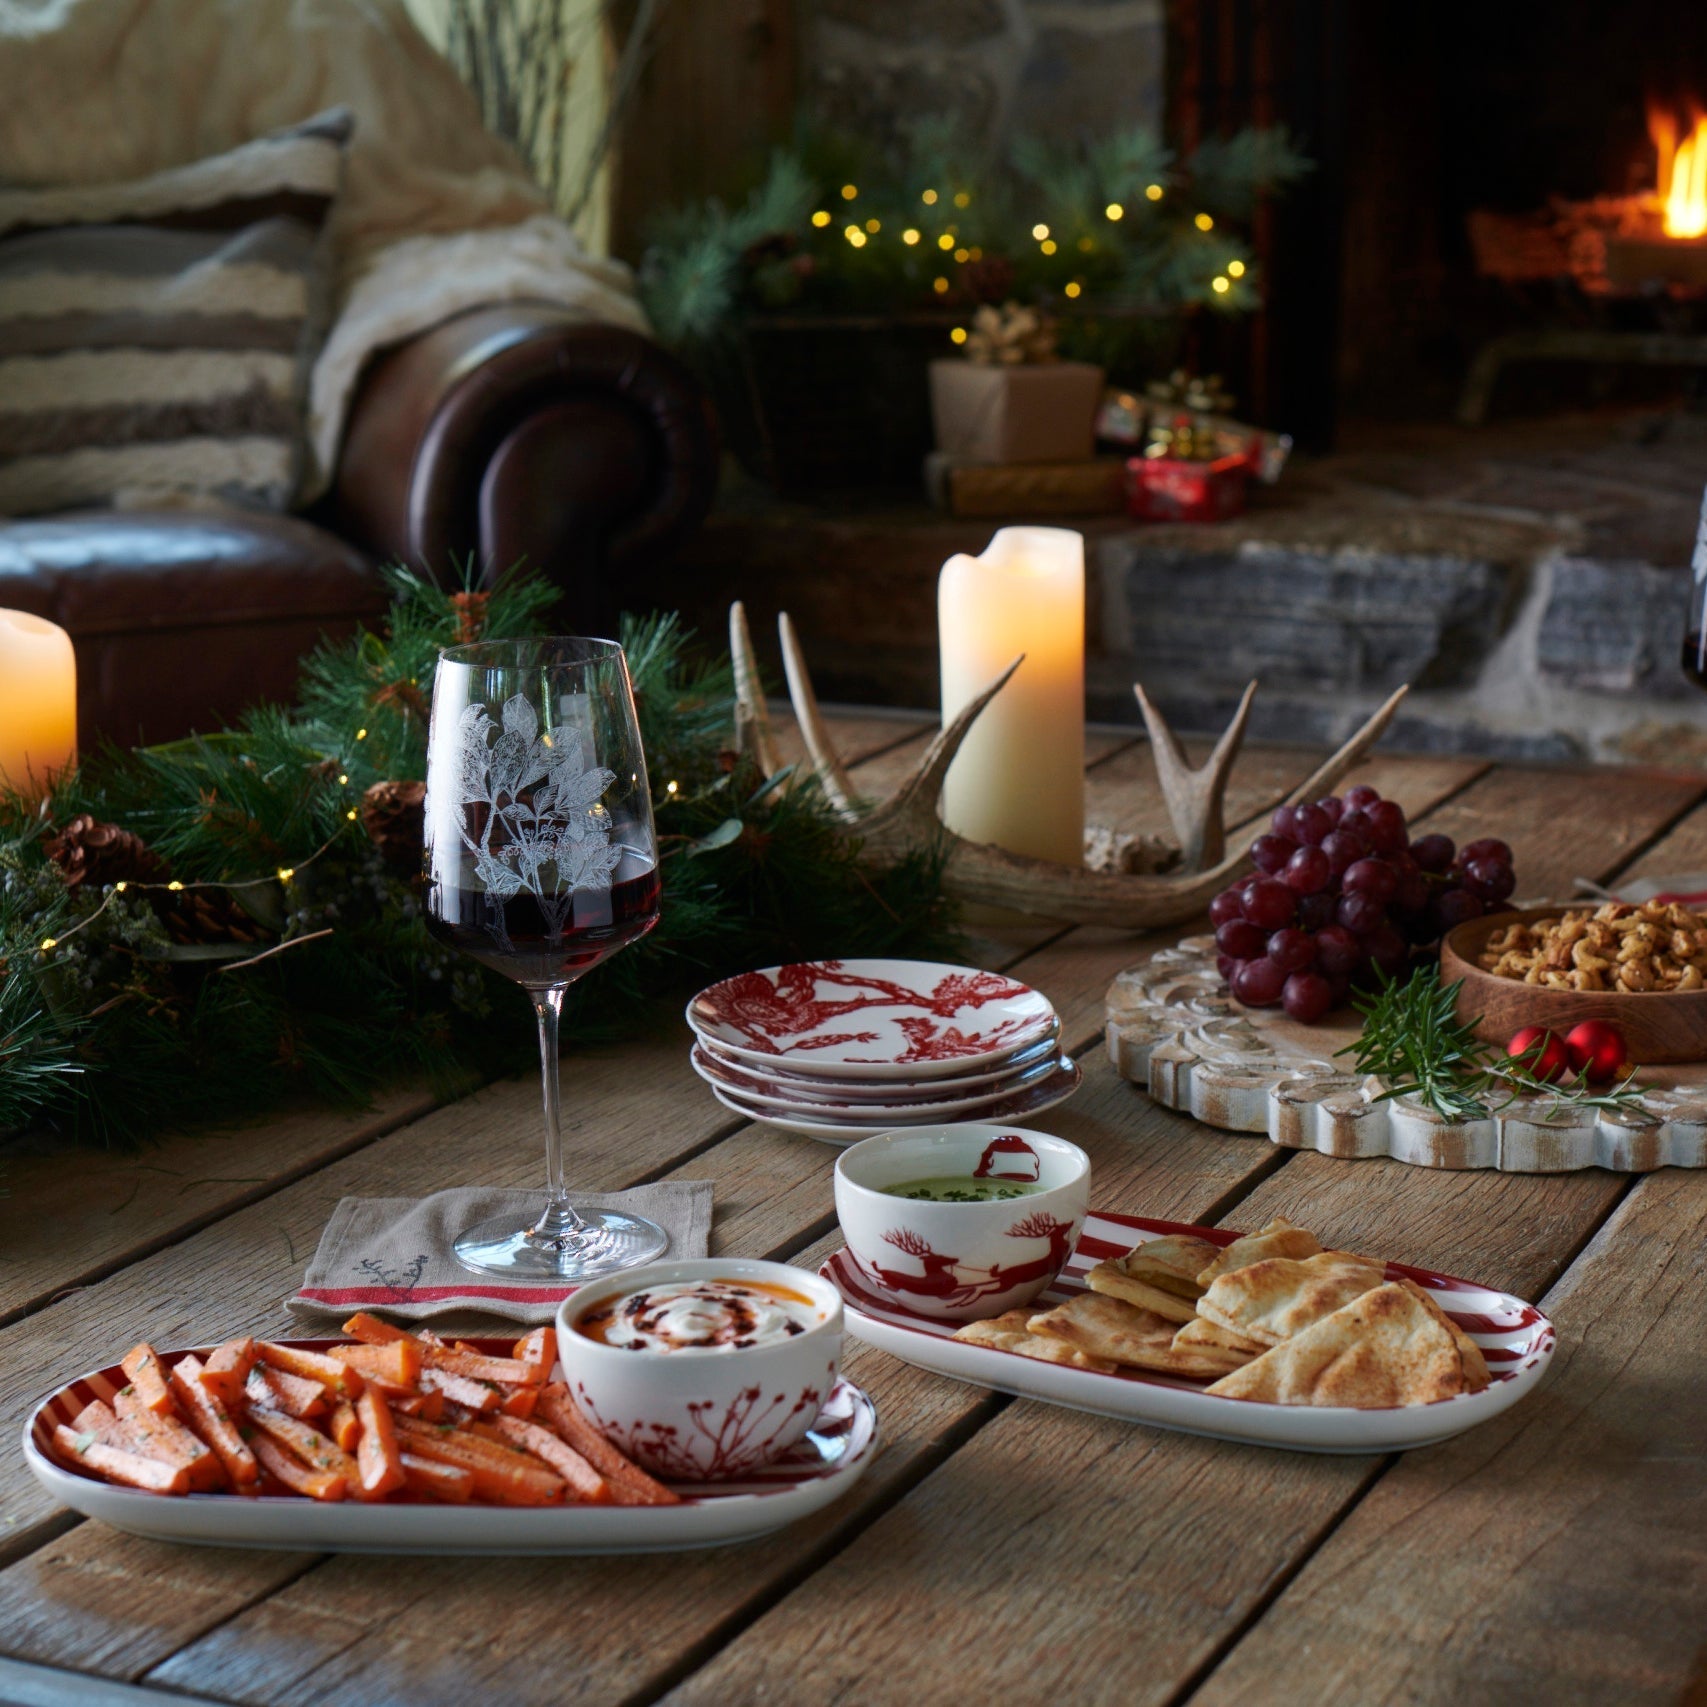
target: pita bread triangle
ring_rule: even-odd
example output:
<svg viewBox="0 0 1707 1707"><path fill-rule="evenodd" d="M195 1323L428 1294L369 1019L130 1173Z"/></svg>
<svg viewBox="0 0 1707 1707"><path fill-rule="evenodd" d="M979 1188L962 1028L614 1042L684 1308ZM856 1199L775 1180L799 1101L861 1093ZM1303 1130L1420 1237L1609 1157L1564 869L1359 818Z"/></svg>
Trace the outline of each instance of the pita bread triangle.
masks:
<svg viewBox="0 0 1707 1707"><path fill-rule="evenodd" d="M1208 1379L1226 1372L1228 1366L1224 1349L1176 1349L1173 1343L1177 1325L1173 1320L1118 1299L1089 1291L1030 1319L1030 1331L1067 1341L1090 1356L1133 1367L1190 1378Z"/></svg>
<svg viewBox="0 0 1707 1707"><path fill-rule="evenodd" d="M1276 1345L1384 1282L1384 1265L1345 1253L1323 1252L1301 1259L1278 1257L1261 1260L1218 1277L1198 1301L1196 1312L1206 1320L1268 1346Z"/></svg>
<svg viewBox="0 0 1707 1707"><path fill-rule="evenodd" d="M1387 1408L1430 1403L1469 1391L1463 1359L1448 1323L1401 1282L1376 1287L1211 1385L1206 1391L1219 1396L1274 1404Z"/></svg>
<svg viewBox="0 0 1707 1707"><path fill-rule="evenodd" d="M1322 1248L1315 1236L1277 1216L1258 1233L1241 1237L1226 1247L1196 1277L1199 1286L1207 1288L1221 1275L1261 1260L1275 1257L1306 1258L1320 1253Z"/></svg>

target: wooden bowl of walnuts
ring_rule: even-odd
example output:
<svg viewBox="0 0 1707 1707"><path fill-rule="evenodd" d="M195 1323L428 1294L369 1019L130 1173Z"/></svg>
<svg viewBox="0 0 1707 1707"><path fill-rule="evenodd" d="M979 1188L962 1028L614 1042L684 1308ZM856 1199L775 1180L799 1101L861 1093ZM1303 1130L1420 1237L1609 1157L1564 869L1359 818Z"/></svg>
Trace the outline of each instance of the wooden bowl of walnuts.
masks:
<svg viewBox="0 0 1707 1707"><path fill-rule="evenodd" d="M1441 943L1441 983L1462 981L1455 1012L1484 1042L1504 1044L1521 1026L1537 1025L1562 1035L1587 1019L1611 1022L1624 1036L1631 1064L1680 1063L1707 1060L1707 918L1673 902L1557 905L1490 915L1455 927Z"/></svg>

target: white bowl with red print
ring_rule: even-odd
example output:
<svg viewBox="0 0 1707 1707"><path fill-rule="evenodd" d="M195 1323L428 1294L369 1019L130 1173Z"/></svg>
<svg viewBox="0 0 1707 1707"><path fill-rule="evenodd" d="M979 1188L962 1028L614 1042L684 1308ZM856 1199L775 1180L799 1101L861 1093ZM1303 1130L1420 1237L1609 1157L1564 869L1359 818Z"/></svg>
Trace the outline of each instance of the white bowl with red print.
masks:
<svg viewBox="0 0 1707 1707"><path fill-rule="evenodd" d="M1028 1303L1052 1283L1074 1247L1088 1208L1090 1161L1079 1147L1051 1135L1004 1125L969 1123L911 1128L871 1137L843 1151L835 1170L835 1205L849 1254L873 1292L937 1320L960 1322L987 1318ZM896 1196L891 1188L946 1178L1024 1187L1023 1194L967 1203Z"/></svg>
<svg viewBox="0 0 1707 1707"><path fill-rule="evenodd" d="M712 1258L666 1261L637 1267L581 1286L559 1306L557 1320L558 1349L570 1393L581 1414L617 1447L654 1474L671 1481L715 1481L739 1476L788 1453L812 1428L838 1379L844 1311L838 1290L812 1272L779 1263L752 1259ZM685 1283L714 1282L793 1294L805 1319L799 1331L770 1342L708 1349L638 1350L589 1338L582 1324L633 1295Z"/></svg>
<svg viewBox="0 0 1707 1707"><path fill-rule="evenodd" d="M1051 1035L1060 1024L1051 1003L1040 992L998 973L975 968L905 960L867 959L794 963L741 974L704 989L689 1002L685 1017L700 1041L726 1060L823 1079L915 1081L957 1077L997 1067Z"/></svg>

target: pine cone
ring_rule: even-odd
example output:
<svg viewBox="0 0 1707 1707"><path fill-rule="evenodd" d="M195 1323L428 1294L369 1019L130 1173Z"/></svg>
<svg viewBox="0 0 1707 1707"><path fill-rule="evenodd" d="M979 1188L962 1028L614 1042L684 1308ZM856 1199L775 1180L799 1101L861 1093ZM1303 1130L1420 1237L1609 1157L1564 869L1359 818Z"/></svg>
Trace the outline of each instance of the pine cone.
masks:
<svg viewBox="0 0 1707 1707"><path fill-rule="evenodd" d="M169 867L136 835L115 824L100 821L88 814L80 814L44 843L46 855L59 866L69 887L76 888L87 882L99 886L120 882L163 882L169 878Z"/></svg>
<svg viewBox="0 0 1707 1707"><path fill-rule="evenodd" d="M422 863L424 828L424 784L418 781L387 780L373 784L364 792L361 808L361 824L389 866L401 872L418 872Z"/></svg>
<svg viewBox="0 0 1707 1707"><path fill-rule="evenodd" d="M259 923L226 891L220 888L187 888L183 891L158 897L156 911L167 933L175 943L187 945L224 943L261 944L272 940L272 933Z"/></svg>

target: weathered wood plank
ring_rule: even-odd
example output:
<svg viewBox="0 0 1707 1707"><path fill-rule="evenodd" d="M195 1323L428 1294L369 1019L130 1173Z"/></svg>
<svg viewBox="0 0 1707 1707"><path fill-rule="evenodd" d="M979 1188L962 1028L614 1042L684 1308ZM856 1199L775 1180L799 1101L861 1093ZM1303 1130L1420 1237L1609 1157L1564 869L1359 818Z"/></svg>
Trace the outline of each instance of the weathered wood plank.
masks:
<svg viewBox="0 0 1707 1707"><path fill-rule="evenodd" d="M1460 844L1483 837L1498 837L1510 842L1516 855L1517 894L1524 898L1570 898L1575 876L1596 878L1617 870L1635 851L1707 792L1707 778L1696 772L1608 769L1568 772L1500 766L1429 817L1425 828L1450 835Z"/></svg>
<svg viewBox="0 0 1707 1707"><path fill-rule="evenodd" d="M58 1293L94 1281L201 1226L428 1113L436 1099L423 1090L394 1089L382 1094L371 1111L356 1114L322 1109L296 1111L246 1127L174 1136L136 1156L99 1156L68 1152L16 1157L8 1163L3 1211L5 1234L0 1243L0 1327L41 1306Z"/></svg>
<svg viewBox="0 0 1707 1707"><path fill-rule="evenodd" d="M1548 1383L1520 1407L1458 1441L1408 1456L1375 1486L1193 1699L1204 1707L1351 1700L1370 1702L1672 1703L1700 1698L1707 1621L1707 1365L1707 1177L1672 1171L1643 1178L1545 1303L1561 1334Z"/></svg>

